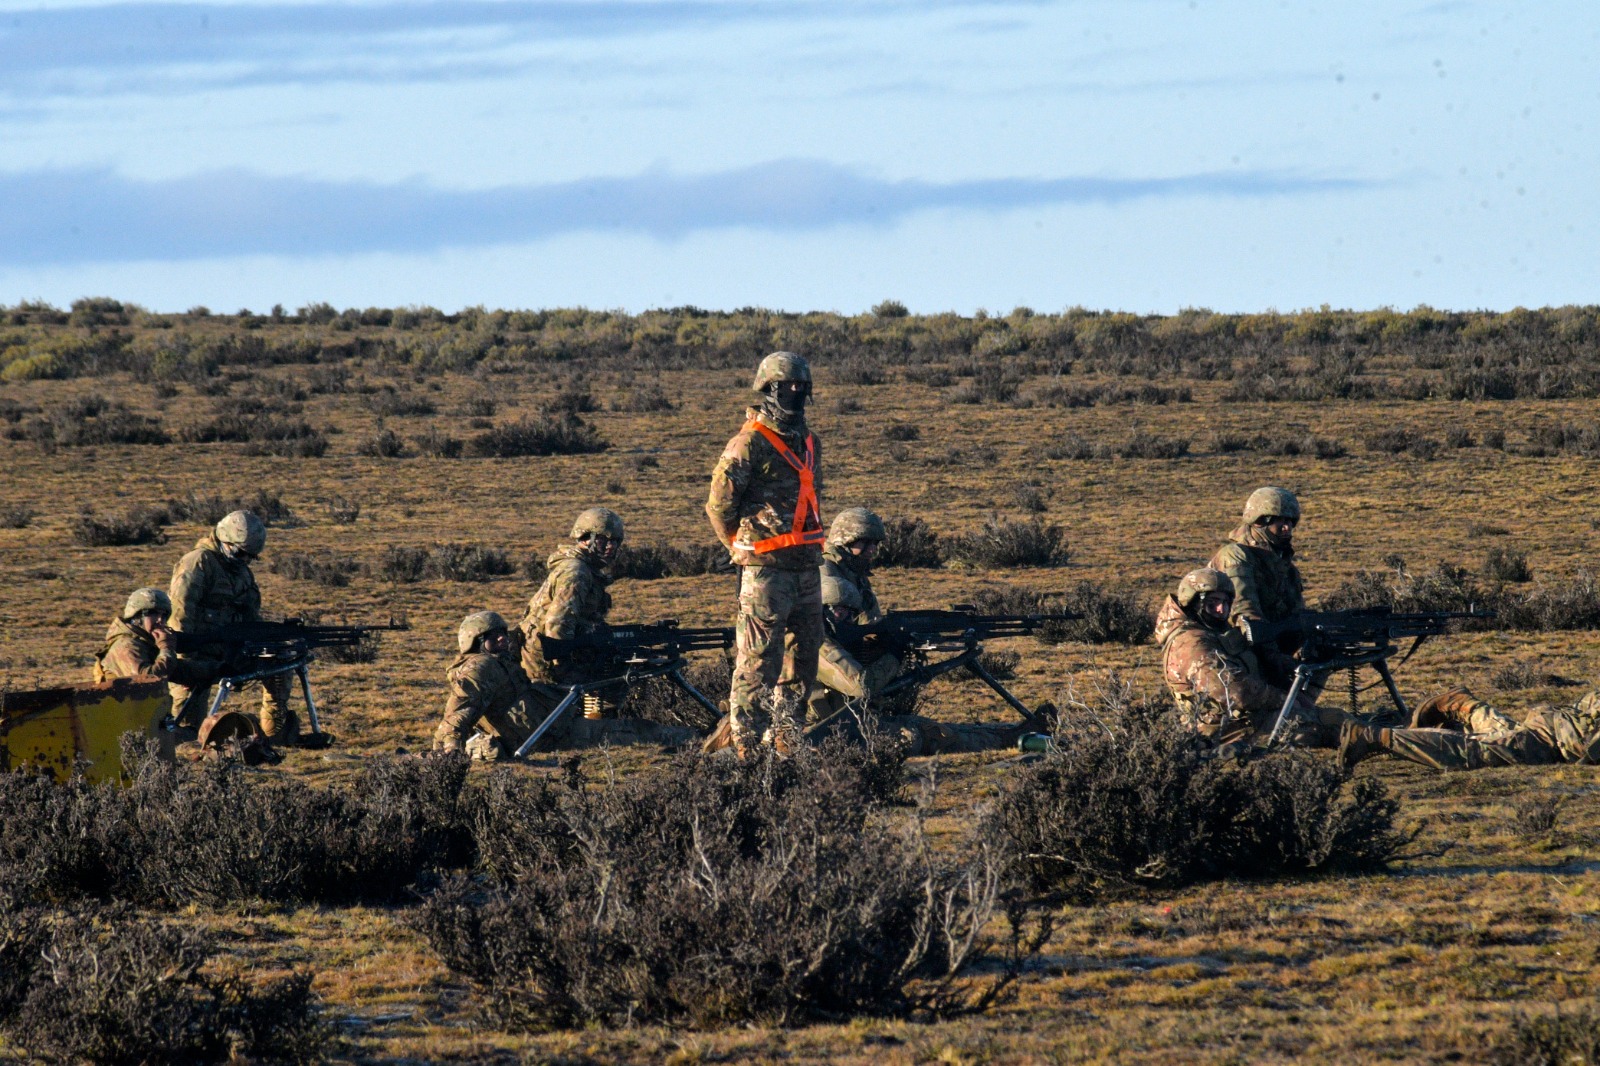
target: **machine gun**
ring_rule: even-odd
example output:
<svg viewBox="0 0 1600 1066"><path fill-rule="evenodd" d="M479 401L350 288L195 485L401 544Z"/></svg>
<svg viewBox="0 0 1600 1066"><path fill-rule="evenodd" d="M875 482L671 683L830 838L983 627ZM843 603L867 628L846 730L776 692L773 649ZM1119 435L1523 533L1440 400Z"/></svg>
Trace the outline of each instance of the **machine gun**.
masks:
<svg viewBox="0 0 1600 1066"><path fill-rule="evenodd" d="M1388 660L1400 652L1397 641L1409 638L1413 641L1399 661L1403 665L1427 639L1449 632L1452 620L1493 618L1491 611L1397 613L1387 606L1331 612L1300 612L1276 623L1242 618L1240 630L1252 646L1272 646L1283 636L1297 636L1301 643L1293 681L1267 742L1269 749L1278 741L1305 686L1315 677L1340 669L1350 670L1352 703L1357 692L1355 678L1358 667L1369 665L1374 668L1401 716L1410 714L1393 678Z"/></svg>
<svg viewBox="0 0 1600 1066"><path fill-rule="evenodd" d="M317 649L328 647L360 647L376 632L409 630L408 623L392 619L383 625L325 625L292 618L277 622L263 621L238 623L195 633L174 630L177 651L206 657L221 656L224 660L223 672L206 717L215 717L230 694L248 682L291 672L297 674L305 702L312 736L323 737L307 669Z"/></svg>
<svg viewBox="0 0 1600 1066"><path fill-rule="evenodd" d="M1078 620L1082 615L1066 612L1034 615L981 615L973 605L958 604L947 610L912 610L888 612L881 620L869 624L829 623L830 633L840 645L858 657L875 643L908 659L912 666L874 695L882 697L964 667L981 680L1036 729L1048 733L1048 727L979 662L983 642L993 638L1031 635L1048 622ZM848 705L844 710L812 727L811 733L821 731L839 715L855 709ZM953 653L950 657L930 662L931 655Z"/></svg>
<svg viewBox="0 0 1600 1066"><path fill-rule="evenodd" d="M664 677L717 717L721 710L683 676L682 670L688 665L684 655L692 651L727 650L734 645L734 629L726 628L683 629L675 619L655 623L611 626L588 635L567 640L538 636L544 657L552 663L576 665L595 675L596 679L563 686L568 693L514 753L518 758L525 756L573 704L587 693L652 677Z"/></svg>

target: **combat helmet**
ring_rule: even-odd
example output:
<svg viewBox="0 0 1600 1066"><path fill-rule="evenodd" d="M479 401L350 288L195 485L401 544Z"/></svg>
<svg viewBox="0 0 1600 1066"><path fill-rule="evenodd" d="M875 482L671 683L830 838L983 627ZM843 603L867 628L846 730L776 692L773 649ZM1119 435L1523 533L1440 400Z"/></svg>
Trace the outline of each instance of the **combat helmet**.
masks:
<svg viewBox="0 0 1600 1066"><path fill-rule="evenodd" d="M260 555L266 543L266 527L258 515L246 510L236 510L223 517L217 524L214 531L216 540L220 543L242 547L245 552L253 556Z"/></svg>
<svg viewBox="0 0 1600 1066"><path fill-rule="evenodd" d="M481 637L498 630L507 630L508 626L503 617L494 611L481 611L468 615L462 622L458 630L458 650L464 654L470 652Z"/></svg>
<svg viewBox="0 0 1600 1066"><path fill-rule="evenodd" d="M844 608L855 614L863 610L863 603L859 588L853 584L825 571L821 578L821 592L822 602L825 608Z"/></svg>
<svg viewBox="0 0 1600 1066"><path fill-rule="evenodd" d="M869 509L862 507L852 507L839 512L831 523L826 540L828 545L846 545L858 539L881 543L886 539L886 530L881 518Z"/></svg>
<svg viewBox="0 0 1600 1066"><path fill-rule="evenodd" d="M128 598L122 611L121 618L127 622L146 612L154 611L170 615L172 610L171 600L167 592L158 588L145 587L135 590Z"/></svg>
<svg viewBox="0 0 1600 1066"><path fill-rule="evenodd" d="M1243 517L1245 524L1254 524L1264 517L1277 516L1297 521L1300 517L1300 507L1296 496L1288 490L1275 487L1263 487L1256 490L1249 496L1244 507Z"/></svg>
<svg viewBox="0 0 1600 1066"><path fill-rule="evenodd" d="M1180 606L1187 609L1196 601L1208 593L1221 592L1232 596L1235 591L1233 583L1226 573L1210 568L1199 568L1185 575L1179 582L1175 597Z"/></svg>
<svg viewBox="0 0 1600 1066"><path fill-rule="evenodd" d="M758 366L752 385L752 390L764 394L773 383L784 381L802 382L809 394L812 383L812 376L809 364L805 358L795 353L784 351L779 351L766 356Z"/></svg>
<svg viewBox="0 0 1600 1066"><path fill-rule="evenodd" d="M589 535L601 535L619 543L624 539L624 528L623 521L617 513L605 507L592 507L582 512L575 521L570 534L573 539L579 539Z"/></svg>

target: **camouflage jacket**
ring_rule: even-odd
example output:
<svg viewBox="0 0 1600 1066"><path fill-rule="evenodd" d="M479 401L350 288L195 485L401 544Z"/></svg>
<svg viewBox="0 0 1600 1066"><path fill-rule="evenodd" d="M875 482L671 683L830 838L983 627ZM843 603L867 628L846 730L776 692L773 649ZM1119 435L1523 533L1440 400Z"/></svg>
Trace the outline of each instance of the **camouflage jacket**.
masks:
<svg viewBox="0 0 1600 1066"><path fill-rule="evenodd" d="M462 743L480 718L500 716L531 695L531 686L524 672L509 654L499 656L483 652L460 654L447 669L448 692L441 732L452 734Z"/></svg>
<svg viewBox="0 0 1600 1066"><path fill-rule="evenodd" d="M1237 629L1215 630L1190 617L1170 594L1158 613L1155 638L1163 643L1163 675L1185 724L1208 737L1248 724L1250 732L1270 725L1271 719L1281 708L1287 693L1266 682L1256 655Z"/></svg>
<svg viewBox="0 0 1600 1066"><path fill-rule="evenodd" d="M821 685L850 697L859 697L891 680L898 671L898 664L892 671L887 667L872 670L862 664L853 654L838 643L829 630L820 649L817 680ZM842 549L834 544L825 548L821 571L824 582L837 581L847 592L846 604L857 609L853 621L858 624L867 624L881 620L883 613L871 585L869 575L854 568Z"/></svg>
<svg viewBox="0 0 1600 1066"><path fill-rule="evenodd" d="M800 494L800 476L761 433L742 428L727 444L714 469L706 509L712 528L736 564L800 571L821 565L821 545L797 545L760 554L734 546L738 543L749 544L791 532ZM763 409L750 408L746 415L774 430L797 456L803 451L806 433L803 422L791 432L785 432L775 417ZM814 488L820 500L822 489L820 442L812 435Z"/></svg>
<svg viewBox="0 0 1600 1066"><path fill-rule="evenodd" d="M613 602L608 589L611 579L583 548L574 544L558 548L547 560L548 573L544 583L531 599L518 628L522 652L522 667L532 679L557 683L569 683L581 679L551 664L544 656L538 636L567 640L590 634L603 627Z"/></svg>
<svg viewBox="0 0 1600 1066"><path fill-rule="evenodd" d="M1568 762L1592 765L1600 764L1600 691L1588 693L1569 709L1528 716L1528 725L1541 735L1559 751L1562 759Z"/></svg>
<svg viewBox="0 0 1600 1066"><path fill-rule="evenodd" d="M197 541L195 549L183 556L174 568L170 589L173 610L170 621L171 629L201 635L210 630L233 624L260 620L261 602L259 588L247 562L228 560L213 535L209 534Z"/></svg>
<svg viewBox="0 0 1600 1066"><path fill-rule="evenodd" d="M182 676L188 672L171 650L161 650L147 631L117 617L111 623L107 632L105 644L96 657L93 676L96 683L139 675L183 682Z"/></svg>
<svg viewBox="0 0 1600 1066"><path fill-rule="evenodd" d="M1293 561L1293 550L1281 551L1271 545L1262 527L1242 524L1229 535L1230 542L1217 551L1207 565L1226 574L1233 582L1235 593L1230 619L1246 617L1276 622L1305 609L1302 578Z"/></svg>

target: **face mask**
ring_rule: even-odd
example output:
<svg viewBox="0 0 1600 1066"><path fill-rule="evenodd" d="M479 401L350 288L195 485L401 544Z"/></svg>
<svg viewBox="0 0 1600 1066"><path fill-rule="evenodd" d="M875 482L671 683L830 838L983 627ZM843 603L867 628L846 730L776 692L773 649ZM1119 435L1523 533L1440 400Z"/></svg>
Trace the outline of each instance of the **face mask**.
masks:
<svg viewBox="0 0 1600 1066"><path fill-rule="evenodd" d="M803 412L809 395L803 391L798 392L781 389L774 389L777 404L784 412L794 414Z"/></svg>

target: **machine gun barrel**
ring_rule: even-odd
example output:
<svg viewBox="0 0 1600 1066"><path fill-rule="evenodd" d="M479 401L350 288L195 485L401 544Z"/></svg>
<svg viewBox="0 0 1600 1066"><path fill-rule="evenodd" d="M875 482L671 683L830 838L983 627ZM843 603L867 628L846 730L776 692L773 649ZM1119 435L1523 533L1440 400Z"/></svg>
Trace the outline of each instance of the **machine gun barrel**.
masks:
<svg viewBox="0 0 1600 1066"><path fill-rule="evenodd" d="M675 620L665 620L657 623L616 625L572 639L558 639L540 635L540 644L546 657L554 661L580 654L589 654L609 652L619 655L650 652L675 656L684 652L730 649L734 643L734 630L730 628L681 628Z"/></svg>
<svg viewBox="0 0 1600 1066"><path fill-rule="evenodd" d="M221 646L236 649L246 648L268 650L275 648L308 650L320 647L347 647L360 645L371 633L383 631L402 631L410 628L406 622L392 620L384 624L330 625L308 623L298 619L288 619L280 622L262 621L238 623L197 632L174 631L178 651L183 652Z"/></svg>
<svg viewBox="0 0 1600 1066"><path fill-rule="evenodd" d="M1025 615L982 615L970 606L958 605L950 610L910 610L889 612L880 620L862 625L843 624L835 626L835 638L848 647L860 648L868 638L875 637L893 644L909 647L932 642L959 640L974 642L1003 637L1031 635L1047 622L1078 620L1082 615L1069 612L1045 613Z"/></svg>
<svg viewBox="0 0 1600 1066"><path fill-rule="evenodd" d="M1386 607L1322 612L1304 611L1276 622L1245 618L1240 620L1240 630L1250 643L1257 646L1270 644L1285 636L1297 636L1309 644L1370 644L1395 638L1436 636L1449 632L1451 621L1494 618L1493 612L1473 610L1466 611L1397 613Z"/></svg>

